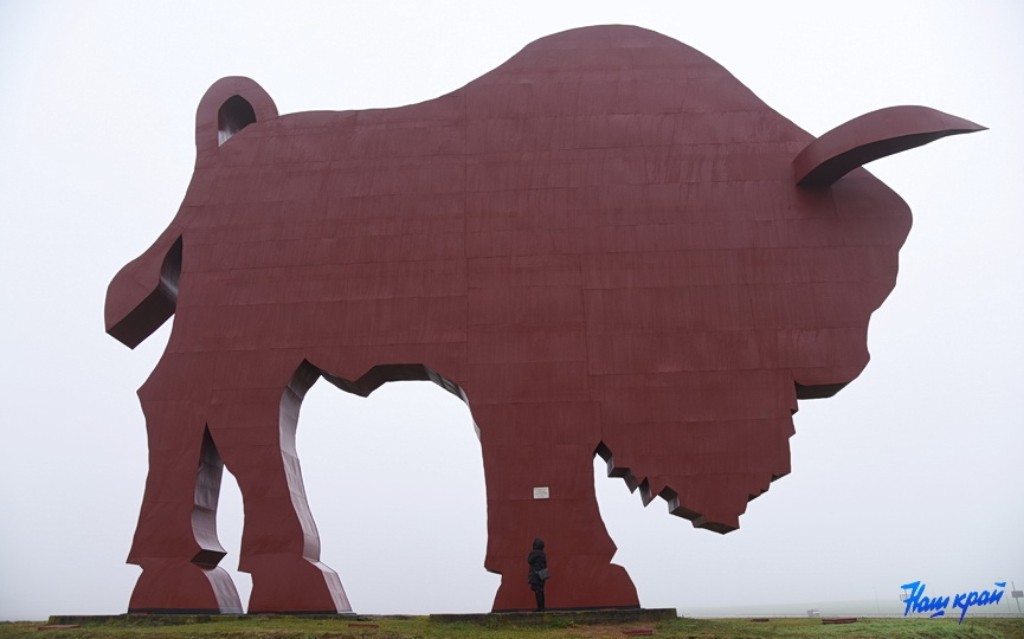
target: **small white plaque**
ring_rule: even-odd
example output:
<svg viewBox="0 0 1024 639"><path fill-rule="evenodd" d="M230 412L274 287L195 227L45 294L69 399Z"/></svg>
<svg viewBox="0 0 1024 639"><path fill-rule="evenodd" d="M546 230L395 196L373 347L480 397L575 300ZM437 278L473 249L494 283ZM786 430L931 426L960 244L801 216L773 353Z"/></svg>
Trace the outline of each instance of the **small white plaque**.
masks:
<svg viewBox="0 0 1024 639"><path fill-rule="evenodd" d="M549 487L545 486L540 487L533 487L533 497L535 500L544 499L549 499L550 497Z"/></svg>

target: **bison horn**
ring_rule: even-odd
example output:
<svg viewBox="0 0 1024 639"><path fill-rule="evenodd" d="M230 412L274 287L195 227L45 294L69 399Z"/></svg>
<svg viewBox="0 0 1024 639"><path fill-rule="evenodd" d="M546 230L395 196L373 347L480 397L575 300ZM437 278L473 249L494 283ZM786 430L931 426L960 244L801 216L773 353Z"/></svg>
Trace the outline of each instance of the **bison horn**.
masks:
<svg viewBox="0 0 1024 639"><path fill-rule="evenodd" d="M811 142L793 160L797 185L808 187L827 187L852 170L868 162L925 144L946 136L979 131L987 129L970 121L924 106L898 106L873 111L853 119L829 131Z"/></svg>

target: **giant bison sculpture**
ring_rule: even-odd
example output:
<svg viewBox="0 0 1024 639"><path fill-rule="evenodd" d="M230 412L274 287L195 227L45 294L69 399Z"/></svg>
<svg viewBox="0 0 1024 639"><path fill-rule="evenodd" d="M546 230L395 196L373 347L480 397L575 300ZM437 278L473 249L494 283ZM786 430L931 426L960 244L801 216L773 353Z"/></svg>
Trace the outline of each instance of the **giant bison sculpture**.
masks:
<svg viewBox="0 0 1024 639"><path fill-rule="evenodd" d="M672 513L718 533L734 530L747 502L790 471L788 444L799 399L831 396L856 377L867 364L866 331L870 317L894 287L899 249L912 225L908 205L859 165L940 137L983 127L924 107L898 107L868 114L816 138L775 112L713 60L668 37L634 26L597 26L559 33L534 42L496 69L443 97L400 108L279 114L270 96L250 78L230 77L215 82L197 106L195 172L178 213L150 248L115 275L106 297L106 324L109 334L133 348L175 314L166 351L138 393L148 429L149 473L129 561L143 568L129 604L130 611L242 611L235 586L222 568L215 516L223 466L236 476L246 510L239 568L253 576L248 612L343 612L351 610L337 573L320 562L319 538L305 495L295 444L297 417L304 394L319 378L360 396L394 380L431 380L467 401L477 427L486 477L488 539L485 568L502 576L494 610L532 608L523 556L538 535L552 548L547 599L552 608L635 607L639 598L626 570L610 562L615 548L598 513L591 470L596 453L647 502L660 495Z"/></svg>

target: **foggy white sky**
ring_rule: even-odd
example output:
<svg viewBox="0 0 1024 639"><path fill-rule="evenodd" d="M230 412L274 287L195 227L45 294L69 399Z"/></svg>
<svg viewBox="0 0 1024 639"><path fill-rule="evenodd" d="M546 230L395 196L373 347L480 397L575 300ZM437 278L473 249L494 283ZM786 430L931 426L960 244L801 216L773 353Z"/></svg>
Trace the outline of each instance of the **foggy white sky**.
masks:
<svg viewBox="0 0 1024 639"><path fill-rule="evenodd" d="M645 606L679 608L878 598L895 602L901 584L921 579L936 593L954 594L1008 579L1024 585L1024 420L1022 416L1024 296L1024 123L1024 5L1016 2L867 2L851 3L609 2L41 2L0 0L0 380L5 396L0 422L0 619L124 612L139 568L125 564L146 476L146 431L135 394L167 343L168 325L133 352L104 334L102 309L107 282L121 266L147 248L173 217L192 173L194 110L205 89L223 75L249 75L269 91L281 112L394 106L426 100L458 88L501 63L533 39L568 28L601 23L637 24L679 39L716 59L780 113L815 135L876 107L920 103L982 123L991 131L952 138L869 165L869 169L903 196L916 215L896 289L872 320L869 341L872 361L861 377L833 399L802 403L792 443L792 472L750 505L738 531L722 537L668 515L660 499L644 510L638 497L595 467L602 512ZM483 571L486 514L480 450L465 406L434 386L387 386L369 399L352 398L321 382L305 400L298 436L307 489L321 535L324 561L339 572L355 610L366 613L483 612L489 610L498 578ZM237 564L242 512L237 487L228 480L219 518L229 571ZM244 604L250 588L248 575L233 573Z"/></svg>

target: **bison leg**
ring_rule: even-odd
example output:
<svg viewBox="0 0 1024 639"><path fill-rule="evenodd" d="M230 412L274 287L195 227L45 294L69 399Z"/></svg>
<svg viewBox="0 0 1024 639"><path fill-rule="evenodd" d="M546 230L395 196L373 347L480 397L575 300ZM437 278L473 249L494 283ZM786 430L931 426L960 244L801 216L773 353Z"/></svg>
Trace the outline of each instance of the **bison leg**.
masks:
<svg viewBox="0 0 1024 639"><path fill-rule="evenodd" d="M245 517L239 569L252 574L253 584L247 612L337 613L351 610L339 578L333 570L321 563L319 538L306 498L295 446L295 434L299 406L304 389L299 393L291 385L284 392L269 390L226 391L214 397L216 416L210 427L227 466L237 479L243 498Z"/></svg>
<svg viewBox="0 0 1024 639"><path fill-rule="evenodd" d="M218 540L216 530L216 511L223 465L209 434L202 426L202 420L190 411L188 402L146 399L147 386L140 393L149 435L149 472L138 524L128 561L144 568L129 602L129 612L189 612L238 613L242 611L238 595L230 576L217 565L225 553Z"/></svg>
<svg viewBox="0 0 1024 639"><path fill-rule="evenodd" d="M551 576L545 587L547 608L639 607L635 586L623 567L610 563L616 549L599 514L593 477L593 460L597 443L591 435L597 422L591 404L547 404L540 405L488 405L472 408L480 430L488 497L488 546L485 568L503 577L493 605L493 611L534 609L535 600L527 582L528 568L526 559L535 537L544 539ZM524 413L532 411L555 426L536 422Z"/></svg>

